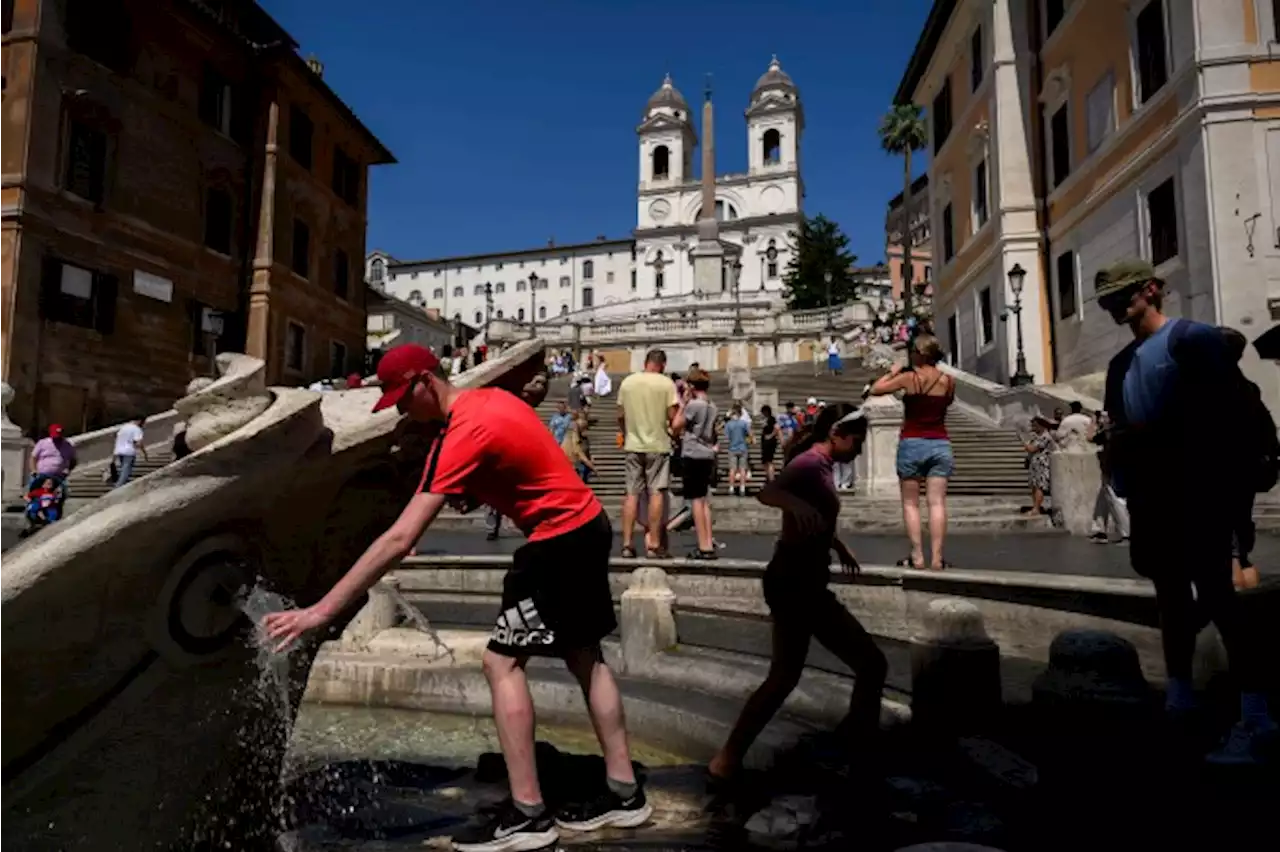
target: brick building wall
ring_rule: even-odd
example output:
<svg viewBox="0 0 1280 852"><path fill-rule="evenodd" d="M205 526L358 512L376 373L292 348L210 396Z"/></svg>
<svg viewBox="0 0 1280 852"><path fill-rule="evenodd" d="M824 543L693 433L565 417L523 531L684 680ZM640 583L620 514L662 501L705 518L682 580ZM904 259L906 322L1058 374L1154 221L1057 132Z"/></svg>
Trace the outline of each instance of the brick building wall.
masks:
<svg viewBox="0 0 1280 852"><path fill-rule="evenodd" d="M362 355L365 324L359 271L364 241L365 172L370 161L390 158L318 78L308 79L287 35L252 2L226 2L216 18L204 4L182 0L16 0L11 28L4 35L6 89L3 122L3 374L16 393L9 415L29 431L60 421L72 432L114 424L130 416L167 410L193 377L210 373L208 309L223 313L225 333L217 348L245 348L250 276L261 249L262 198L274 199L273 208L302 186L326 202L315 206L317 220L341 222L349 259L351 303L340 302L321 262L306 282L278 262L270 270L279 279L275 305L305 327L307 337L344 340L353 358ZM320 90L330 107L316 136L331 140L349 132L360 144L347 144L361 193L337 205L328 174L300 175L265 195L266 110L286 92L303 92ZM269 380L293 383L282 371L284 314L269 319L282 328L280 344L258 354L267 358ZM297 382L328 374L327 356L304 365ZM317 258L321 252L321 229L311 240ZM274 51L254 48L254 44L280 44Z"/></svg>

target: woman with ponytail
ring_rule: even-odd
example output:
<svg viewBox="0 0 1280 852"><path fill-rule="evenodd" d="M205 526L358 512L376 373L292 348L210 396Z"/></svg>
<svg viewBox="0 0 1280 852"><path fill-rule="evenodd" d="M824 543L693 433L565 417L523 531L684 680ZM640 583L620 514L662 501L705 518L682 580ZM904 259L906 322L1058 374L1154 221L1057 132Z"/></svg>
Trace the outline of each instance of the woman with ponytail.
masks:
<svg viewBox="0 0 1280 852"><path fill-rule="evenodd" d="M826 406L814 421L798 433L788 449L786 466L756 495L759 502L783 511L782 532L763 578L763 593L771 615L773 633L771 665L766 679L749 698L730 736L707 768L713 783L728 779L738 772L748 749L798 683L812 638L816 639L854 671L856 678L850 709L838 731L847 741L878 728L881 696L887 671L887 660L870 635L829 589L831 550L835 550L846 573L860 570L854 555L836 535L841 502L833 482L833 464L852 461L859 455L868 431L864 411L844 402Z"/></svg>

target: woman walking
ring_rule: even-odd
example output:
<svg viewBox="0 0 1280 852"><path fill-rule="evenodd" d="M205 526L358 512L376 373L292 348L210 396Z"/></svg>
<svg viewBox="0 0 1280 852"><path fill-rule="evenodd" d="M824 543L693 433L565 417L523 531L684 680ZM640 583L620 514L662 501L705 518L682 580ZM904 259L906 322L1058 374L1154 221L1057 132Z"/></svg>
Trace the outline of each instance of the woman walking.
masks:
<svg viewBox="0 0 1280 852"><path fill-rule="evenodd" d="M848 741L878 728L881 696L887 671L887 660L865 629L829 590L831 551L835 550L846 573L860 570L851 550L835 536L841 503L832 481L834 461L852 461L860 452L868 426L862 409L839 402L828 406L788 451L788 462L777 477L756 496L760 503L783 510L783 529L763 578L763 593L772 618L772 656L768 676L747 701L728 739L707 767L713 783L728 780L738 773L747 750L799 682L811 640L815 638L853 670L857 678L848 715L836 731Z"/></svg>
<svg viewBox="0 0 1280 852"><path fill-rule="evenodd" d="M1023 510L1023 514L1046 514L1043 504L1045 496L1050 492L1050 455L1056 445L1051 429L1053 424L1044 417L1036 416L1031 420L1032 434L1024 447L1028 455L1027 460L1028 479L1033 501L1032 506Z"/></svg>
<svg viewBox="0 0 1280 852"><path fill-rule="evenodd" d="M775 476L774 460L778 449L780 429L770 405L762 405L761 410L763 421L761 433L761 462L764 467L766 483L772 481Z"/></svg>
<svg viewBox="0 0 1280 852"><path fill-rule="evenodd" d="M919 498L923 481L928 509L931 552L930 568L938 571L952 566L943 557L947 521L946 498L948 480L954 469L954 457L946 426L946 415L955 393L955 381L937 367L944 354L936 338L930 335L918 335L914 340L910 354L910 368L895 366L871 385L869 395L885 395L903 391L903 417L896 463L901 492L904 522L909 538L911 550L909 557L898 561L898 567L925 568Z"/></svg>

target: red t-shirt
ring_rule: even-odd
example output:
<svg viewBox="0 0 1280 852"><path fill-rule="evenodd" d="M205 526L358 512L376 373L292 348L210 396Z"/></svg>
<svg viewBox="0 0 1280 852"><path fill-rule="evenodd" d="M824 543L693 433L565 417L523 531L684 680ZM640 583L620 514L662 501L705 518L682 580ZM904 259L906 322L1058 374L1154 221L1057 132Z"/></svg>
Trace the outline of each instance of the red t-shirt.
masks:
<svg viewBox="0 0 1280 852"><path fill-rule="evenodd" d="M571 532L596 517L603 509L593 493L584 483L533 408L513 394L495 387L466 390L455 399L444 428L430 450L419 491L444 495L468 494L499 511L512 520L532 542Z"/></svg>

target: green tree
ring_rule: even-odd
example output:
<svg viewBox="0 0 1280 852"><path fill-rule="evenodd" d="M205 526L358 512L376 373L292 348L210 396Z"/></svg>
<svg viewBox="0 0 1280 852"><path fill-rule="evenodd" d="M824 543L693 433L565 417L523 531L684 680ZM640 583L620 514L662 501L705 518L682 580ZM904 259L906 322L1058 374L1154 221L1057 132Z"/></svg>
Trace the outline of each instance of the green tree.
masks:
<svg viewBox="0 0 1280 852"><path fill-rule="evenodd" d="M828 306L825 273L831 273L830 295L831 304L838 305L854 298L856 283L850 271L857 258L848 251L848 240L837 224L821 215L801 221L799 229L792 234L792 250L784 276L788 304L793 309L808 309Z"/></svg>
<svg viewBox="0 0 1280 852"><path fill-rule="evenodd" d="M904 277L911 266L912 241L910 236L912 200L911 194L912 174L912 153L923 149L927 143L928 133L920 108L913 103L894 105L881 121L879 131L882 147L889 153L902 156L904 164L903 213L903 265ZM912 315L913 286L903 278L906 285L903 291L904 313L907 317Z"/></svg>

